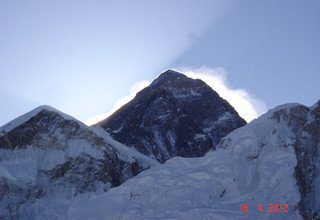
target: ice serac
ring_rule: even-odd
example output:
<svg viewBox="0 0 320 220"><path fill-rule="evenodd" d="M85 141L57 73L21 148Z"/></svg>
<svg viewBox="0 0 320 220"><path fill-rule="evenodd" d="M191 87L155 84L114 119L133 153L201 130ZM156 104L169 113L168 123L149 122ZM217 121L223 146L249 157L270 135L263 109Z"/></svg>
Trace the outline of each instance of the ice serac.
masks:
<svg viewBox="0 0 320 220"><path fill-rule="evenodd" d="M196 158L187 158L175 157L163 164L145 171L124 183L120 186L90 200L81 202L68 210L68 219L83 219L98 218L105 215L112 219L238 219L303 219L307 220L320 219L320 157L320 107L318 103L312 107L308 107L298 104L286 104L271 110L259 118L232 132L220 141L215 151L208 152L204 157ZM240 211L240 204L248 206L248 212ZM99 204L106 205L100 208Z"/></svg>
<svg viewBox="0 0 320 220"><path fill-rule="evenodd" d="M209 86L199 79L195 80L187 77L180 73L169 69L153 81L151 85L139 92L134 99L125 105L105 120L97 124L99 125L110 133L114 139L128 146L135 148L144 154L152 157L162 162L174 156L191 157L203 156L210 149L214 149L221 139L235 129L246 124L246 123L229 103L223 99Z"/></svg>
<svg viewBox="0 0 320 220"><path fill-rule="evenodd" d="M59 210L64 202L70 201L77 196L93 193L100 193L120 184L135 175L142 170L152 165L152 162L143 159L142 155L132 155L119 150L120 143L113 142L109 144L107 133L98 133L79 121L49 106L40 106L34 110L14 120L0 128L0 219L15 219L24 218L29 219L42 218L41 213L46 213L45 219L59 219ZM51 204L58 200L62 204L55 206Z"/></svg>

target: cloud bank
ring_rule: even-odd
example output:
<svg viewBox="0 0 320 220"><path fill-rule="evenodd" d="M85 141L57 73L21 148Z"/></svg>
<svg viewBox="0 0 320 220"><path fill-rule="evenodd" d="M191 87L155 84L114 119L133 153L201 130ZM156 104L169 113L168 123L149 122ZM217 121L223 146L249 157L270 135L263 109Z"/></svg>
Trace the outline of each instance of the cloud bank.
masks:
<svg viewBox="0 0 320 220"><path fill-rule="evenodd" d="M182 68L176 68L176 70L186 75L191 78L196 79L201 79L220 95L223 98L229 102L236 110L242 118L249 122L258 117L262 114L265 113L267 109L265 103L251 95L244 89L235 89L231 87L227 79L227 73L222 67L210 68L203 67L198 69ZM122 106L130 101L135 97L136 93L140 91L144 88L150 85L151 81L144 80L136 83L131 87L129 95L120 98L109 112L105 113L92 117L85 121L86 125L91 125L96 123L108 117Z"/></svg>
<svg viewBox="0 0 320 220"><path fill-rule="evenodd" d="M214 90L223 98L229 102L236 110L242 118L249 122L258 117L267 111L266 104L262 101L249 94L245 89L235 89L231 87L227 79L227 73L223 68L219 67L211 68L203 67L198 69L178 68L177 71L181 72L191 78L198 79L196 78L203 80L207 84Z"/></svg>

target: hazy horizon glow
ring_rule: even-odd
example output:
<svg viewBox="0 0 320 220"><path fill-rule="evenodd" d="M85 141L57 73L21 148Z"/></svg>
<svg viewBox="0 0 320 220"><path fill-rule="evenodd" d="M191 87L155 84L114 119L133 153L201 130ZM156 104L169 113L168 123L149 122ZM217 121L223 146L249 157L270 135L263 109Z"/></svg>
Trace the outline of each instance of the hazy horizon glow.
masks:
<svg viewBox="0 0 320 220"><path fill-rule="evenodd" d="M0 93L0 126L41 105L50 105L82 121L86 121L96 115L113 111L118 100L129 95L131 86L143 80L152 81L161 70L177 67L188 67L192 70L197 70L204 66L211 68L220 66L229 72L226 80L221 74L209 77L225 82L221 88L226 96L239 97L229 102L237 106L236 99L247 104L245 113L238 110L241 115L251 115L247 121L264 111L262 101L270 108L289 102L295 102L310 106L319 99L320 63L320 1L314 0L303 2L296 0L263 0L259 1L251 0L236 1L232 0L174 0L152 1L145 0L133 1L115 1L57 0L53 1L25 0L0 1L0 74L1 78Z"/></svg>
<svg viewBox="0 0 320 220"><path fill-rule="evenodd" d="M11 0L9 1L0 1L0 71L1 75L0 104L3 108L0 115L0 126L35 107L45 104L52 106L83 121L92 116L112 108L119 98L125 96L128 88L136 82L145 79L153 79L153 74L168 66L200 38L223 14L228 5L232 0L204 0L194 1L190 0L138 1L95 1L75 0L65 1L61 0L51 1L32 0L28 1ZM24 102L17 102L23 98Z"/></svg>

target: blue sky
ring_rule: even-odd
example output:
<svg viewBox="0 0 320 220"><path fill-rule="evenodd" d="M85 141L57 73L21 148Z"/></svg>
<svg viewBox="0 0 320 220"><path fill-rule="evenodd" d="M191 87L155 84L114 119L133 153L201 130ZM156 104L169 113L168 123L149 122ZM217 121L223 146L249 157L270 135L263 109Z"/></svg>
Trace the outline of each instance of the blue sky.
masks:
<svg viewBox="0 0 320 220"><path fill-rule="evenodd" d="M203 0L197 1L179 0L149 1L145 0L131 1L95 1L73 0L68 1L2 0L0 4L0 107L0 125L42 104L51 105L84 121L93 116L109 112L118 100L129 95L131 87L144 80L151 81L162 71L168 68L195 70L204 69L214 70L218 67L222 69L228 88L235 90L242 89L251 97L262 102L269 108L288 102L299 102L310 106L320 98L318 83L320 79L320 2L315 0L305 1L285 0L281 1L271 0L254 1L250 0L237 1L231 0Z"/></svg>

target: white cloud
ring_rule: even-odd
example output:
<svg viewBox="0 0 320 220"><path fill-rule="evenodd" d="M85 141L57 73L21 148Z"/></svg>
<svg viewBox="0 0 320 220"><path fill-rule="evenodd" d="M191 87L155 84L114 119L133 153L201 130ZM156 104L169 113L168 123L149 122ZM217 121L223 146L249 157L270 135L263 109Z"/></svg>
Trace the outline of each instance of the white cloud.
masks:
<svg viewBox="0 0 320 220"><path fill-rule="evenodd" d="M144 88L150 85L150 82L146 80L144 80L136 83L132 86L130 90L130 94L126 96L122 97L117 101L109 112L94 116L86 120L85 123L88 125L92 125L104 119L105 119L112 114L121 107L125 104L132 100L138 92L142 90Z"/></svg>
<svg viewBox="0 0 320 220"><path fill-rule="evenodd" d="M178 69L178 71L183 73L191 78L197 79L197 78L202 80L205 82L223 98L229 102L236 110L242 118L244 118L248 122L258 117L262 114L266 112L267 109L265 103L249 94L245 89L235 89L230 86L227 79L227 73L222 67L210 68L203 67L198 69L190 69L186 68Z"/></svg>

